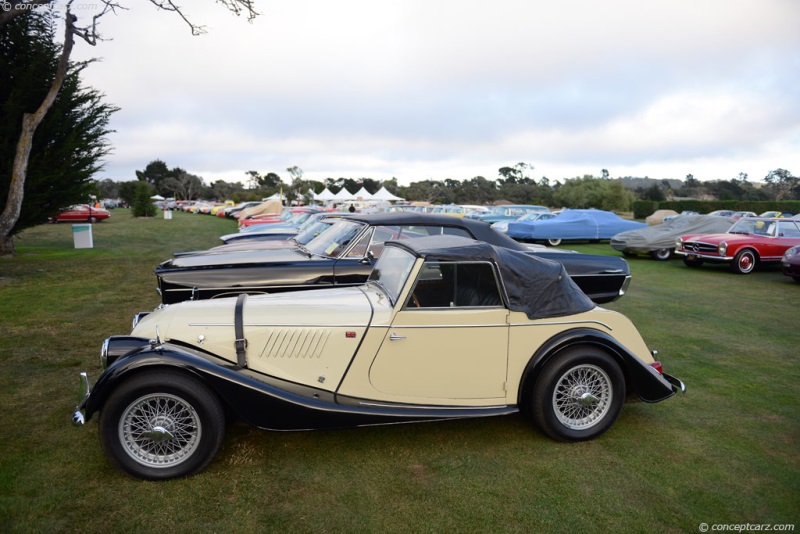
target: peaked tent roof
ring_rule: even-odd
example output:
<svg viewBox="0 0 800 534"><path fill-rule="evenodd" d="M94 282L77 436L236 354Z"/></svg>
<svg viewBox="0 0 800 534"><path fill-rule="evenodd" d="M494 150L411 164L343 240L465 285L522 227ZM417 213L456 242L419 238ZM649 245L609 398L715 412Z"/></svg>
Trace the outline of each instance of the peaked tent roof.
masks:
<svg viewBox="0 0 800 534"><path fill-rule="evenodd" d="M343 187L338 193L334 195L333 199L336 200L355 200L355 196L350 193L347 189Z"/></svg>
<svg viewBox="0 0 800 534"><path fill-rule="evenodd" d="M367 200L373 199L373 195L366 190L363 186L362 187L358 192L353 195L356 199Z"/></svg>
<svg viewBox="0 0 800 534"><path fill-rule="evenodd" d="M327 200L331 200L335 198L335 195L326 187L322 192L313 196L315 200L319 200L323 201Z"/></svg>
<svg viewBox="0 0 800 534"><path fill-rule="evenodd" d="M375 200L381 200L394 201L405 200L404 198L398 197L389 192L383 185L380 190L371 196Z"/></svg>

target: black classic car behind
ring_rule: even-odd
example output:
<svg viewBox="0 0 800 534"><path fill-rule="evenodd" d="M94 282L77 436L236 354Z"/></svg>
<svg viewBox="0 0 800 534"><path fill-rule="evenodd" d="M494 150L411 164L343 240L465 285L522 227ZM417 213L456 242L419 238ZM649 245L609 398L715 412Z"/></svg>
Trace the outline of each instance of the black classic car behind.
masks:
<svg viewBox="0 0 800 534"><path fill-rule="evenodd" d="M606 303L619 298L626 290L630 280L630 270L626 261L618 257L581 254L569 252L533 249L491 229L489 223L446 216L404 212L345 216L304 246L275 250L255 250L197 253L173 258L160 264L155 271L162 302L168 304L184 301L231 296L242 293L255 294L364 284L373 268L373 259L380 256L385 241L441 235L454 235L473 239L515 250L521 250L562 263L573 280L595 303Z"/></svg>

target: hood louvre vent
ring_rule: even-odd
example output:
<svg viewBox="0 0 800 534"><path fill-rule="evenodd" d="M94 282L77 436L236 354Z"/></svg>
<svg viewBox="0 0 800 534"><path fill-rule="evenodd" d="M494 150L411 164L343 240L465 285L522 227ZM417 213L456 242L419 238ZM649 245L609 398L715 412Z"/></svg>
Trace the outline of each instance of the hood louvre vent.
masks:
<svg viewBox="0 0 800 534"><path fill-rule="evenodd" d="M301 358L305 359L320 358L326 344L330 331L325 329L307 329L289 328L285 329L270 329L263 351L260 356L264 358Z"/></svg>

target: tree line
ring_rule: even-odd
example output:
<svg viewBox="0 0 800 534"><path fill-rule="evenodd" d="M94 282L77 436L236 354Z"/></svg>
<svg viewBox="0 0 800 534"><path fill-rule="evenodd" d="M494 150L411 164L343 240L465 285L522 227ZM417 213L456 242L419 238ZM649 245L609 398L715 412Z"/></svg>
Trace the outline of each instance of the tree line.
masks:
<svg viewBox="0 0 800 534"><path fill-rule="evenodd" d="M244 173L245 180L234 183L218 180L207 184L203 178L189 173L179 167L170 168L164 161L156 159L135 173L138 179L121 183L107 179L97 183L98 195L107 198L122 198L129 202L135 195L136 187L147 186L149 193L186 200L200 199L215 200L254 201L280 193L290 202L310 203L309 190L319 195L326 187L335 194L345 187L352 194L363 188L372 195L383 187L393 194L409 201L423 201L435 204L472 204L487 205L499 202L510 202L516 204L537 204L551 207L594 208L620 212L630 211L635 200L661 201L673 198L687 198L747 201L800 200L800 179L785 169L776 169L764 177L763 183L752 183L744 172L729 180L698 181L691 173L684 180L629 177L612 178L605 168L598 176L588 175L555 181L545 178L535 180L529 176L535 167L527 162L499 168L497 177L491 179L479 176L463 180L452 179L419 181L406 185L398 184L397 179L379 180L368 178L327 178L322 181L304 179L302 169L296 166L286 168L285 180L278 172L261 173L251 170Z"/></svg>

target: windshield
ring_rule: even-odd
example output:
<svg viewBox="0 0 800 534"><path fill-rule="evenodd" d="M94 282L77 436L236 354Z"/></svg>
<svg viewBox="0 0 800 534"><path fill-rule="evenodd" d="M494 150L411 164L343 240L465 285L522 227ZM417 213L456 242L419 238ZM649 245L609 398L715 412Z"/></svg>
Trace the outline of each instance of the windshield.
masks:
<svg viewBox="0 0 800 534"><path fill-rule="evenodd" d="M340 220L328 229L313 239L306 245L306 249L313 254L331 257L339 257L352 241L362 232L366 225L360 222L345 220Z"/></svg>
<svg viewBox="0 0 800 534"><path fill-rule="evenodd" d="M295 242L305 245L332 226L333 221L329 219L325 219L323 220L319 220L307 226L297 233L297 234L294 238Z"/></svg>
<svg viewBox="0 0 800 534"><path fill-rule="evenodd" d="M415 256L404 250L394 247L386 247L367 281L378 284L388 296L393 304L396 303L403 288L415 261Z"/></svg>
<svg viewBox="0 0 800 534"><path fill-rule="evenodd" d="M775 236L775 223L771 221L767 221L754 219L739 219L728 231L728 233L739 234L749 234Z"/></svg>

